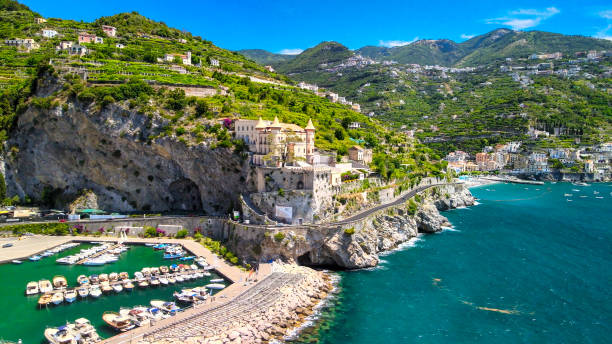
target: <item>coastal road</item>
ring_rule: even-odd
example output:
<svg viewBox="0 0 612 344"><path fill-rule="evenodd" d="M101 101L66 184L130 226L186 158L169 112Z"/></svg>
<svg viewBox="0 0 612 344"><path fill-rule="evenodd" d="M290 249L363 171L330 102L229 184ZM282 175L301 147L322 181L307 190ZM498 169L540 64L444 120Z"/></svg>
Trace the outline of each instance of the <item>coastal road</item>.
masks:
<svg viewBox="0 0 612 344"><path fill-rule="evenodd" d="M350 223L356 221L360 220L380 210L384 209L388 207L400 205L416 195L416 194L425 190L432 187L444 185L448 185L449 183L440 183L438 184L434 184L422 186L416 188L410 191L398 198L393 201L368 209L362 212L340 221L330 224L333 225L341 225ZM455 183L450 183L451 184Z"/></svg>

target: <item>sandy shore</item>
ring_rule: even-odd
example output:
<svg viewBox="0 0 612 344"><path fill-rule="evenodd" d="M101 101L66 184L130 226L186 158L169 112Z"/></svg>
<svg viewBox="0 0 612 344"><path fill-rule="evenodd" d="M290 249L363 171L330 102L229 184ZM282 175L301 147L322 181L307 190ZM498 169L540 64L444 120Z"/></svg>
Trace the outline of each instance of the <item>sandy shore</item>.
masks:
<svg viewBox="0 0 612 344"><path fill-rule="evenodd" d="M465 185L469 188L482 186L492 184L498 184L502 183L501 181L497 181L479 178L472 178L468 180L463 180L464 185Z"/></svg>

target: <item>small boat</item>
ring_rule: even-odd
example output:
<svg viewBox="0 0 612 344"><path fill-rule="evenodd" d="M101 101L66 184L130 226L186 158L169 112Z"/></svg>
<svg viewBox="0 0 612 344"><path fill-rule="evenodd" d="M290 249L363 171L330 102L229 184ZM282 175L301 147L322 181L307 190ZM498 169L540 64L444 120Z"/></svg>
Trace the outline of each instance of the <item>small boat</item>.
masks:
<svg viewBox="0 0 612 344"><path fill-rule="evenodd" d="M149 286L149 283L145 280L143 280L139 282L138 285L141 288L145 288Z"/></svg>
<svg viewBox="0 0 612 344"><path fill-rule="evenodd" d="M37 282L33 281L32 281L28 283L27 282L26 288L26 292L25 290L26 295L34 295L39 293L39 287Z"/></svg>
<svg viewBox="0 0 612 344"><path fill-rule="evenodd" d="M71 303L75 301L77 297L77 292L73 289L74 290L69 290L65 291L64 296L65 301Z"/></svg>
<svg viewBox="0 0 612 344"><path fill-rule="evenodd" d="M100 282L109 281L109 277L108 274L104 273L98 276Z"/></svg>
<svg viewBox="0 0 612 344"><path fill-rule="evenodd" d="M87 318L80 318L75 321L74 326L74 330L80 335L81 339L81 343L96 343L100 341L100 338L96 330Z"/></svg>
<svg viewBox="0 0 612 344"><path fill-rule="evenodd" d="M122 290L123 292L123 287L121 283L117 283L113 285L112 286L113 290L117 293L121 292Z"/></svg>
<svg viewBox="0 0 612 344"><path fill-rule="evenodd" d="M178 259L182 261L187 261L194 260L195 258L195 256L188 256L186 257L182 257Z"/></svg>
<svg viewBox="0 0 612 344"><path fill-rule="evenodd" d="M84 275L79 275L77 279L78 284L82 285L87 284L89 284L89 279L88 277Z"/></svg>
<svg viewBox="0 0 612 344"><path fill-rule="evenodd" d="M118 279L118 274L114 272L109 274L109 281L114 282L112 281L117 281Z"/></svg>
<svg viewBox="0 0 612 344"><path fill-rule="evenodd" d="M102 318L109 326L118 331L123 332L131 329L135 327L132 321L127 317L115 312L105 312L102 317Z"/></svg>
<svg viewBox="0 0 612 344"><path fill-rule="evenodd" d="M172 254L165 254L163 255L163 259L175 259L180 258L184 255L180 254L176 254L174 253Z"/></svg>
<svg viewBox="0 0 612 344"><path fill-rule="evenodd" d="M98 298L102 293L102 292L99 286L97 285L92 285L90 289L90 295L95 298Z"/></svg>
<svg viewBox="0 0 612 344"><path fill-rule="evenodd" d="M11 262L14 264L22 264L22 261L20 260L12 260Z"/></svg>
<svg viewBox="0 0 612 344"><path fill-rule="evenodd" d="M134 287L134 284L128 279L124 280L123 281L123 288L127 290L128 291L132 291Z"/></svg>
<svg viewBox="0 0 612 344"><path fill-rule="evenodd" d="M119 279L124 280L129 279L129 274L126 272L120 272L119 275Z"/></svg>
<svg viewBox="0 0 612 344"><path fill-rule="evenodd" d="M89 278L91 284L97 284L99 283L99 279L98 275L91 275Z"/></svg>
<svg viewBox="0 0 612 344"><path fill-rule="evenodd" d="M108 293L112 291L113 291L113 289L108 281L103 281L105 282L101 282L100 287L103 293Z"/></svg>
<svg viewBox="0 0 612 344"><path fill-rule="evenodd" d="M51 302L56 305L57 305L63 302L64 300L64 296L63 292L57 292L52 295L52 297Z"/></svg>
<svg viewBox="0 0 612 344"><path fill-rule="evenodd" d="M597 191L592 192L596 195L597 195L601 192Z"/></svg>
<svg viewBox="0 0 612 344"><path fill-rule="evenodd" d="M48 293L52 291L53 289L53 287L50 281L48 280L40 280L38 283L40 293Z"/></svg>
<svg viewBox="0 0 612 344"><path fill-rule="evenodd" d="M73 333L66 324L65 325L57 328L47 328L44 332L44 336L50 343L55 344L77 344L78 342Z"/></svg>
<svg viewBox="0 0 612 344"><path fill-rule="evenodd" d="M565 193L564 196L567 197L572 197L573 195L574 194Z"/></svg>
<svg viewBox="0 0 612 344"><path fill-rule="evenodd" d="M53 282L53 287L57 289L62 289L67 287L67 281L65 277L60 275L56 275L58 276L54 276L52 280Z"/></svg>
<svg viewBox="0 0 612 344"><path fill-rule="evenodd" d="M161 300L154 300L150 301L151 306L158 308L163 311L169 313L173 313L177 312L181 310L174 302L169 302Z"/></svg>
<svg viewBox="0 0 612 344"><path fill-rule="evenodd" d="M601 196L597 196L594 198L598 199L602 199L605 197Z"/></svg>
<svg viewBox="0 0 612 344"><path fill-rule="evenodd" d="M150 285L153 286L158 286L160 285L160 281L159 280L156 276L152 276L150 281Z"/></svg>
<svg viewBox="0 0 612 344"><path fill-rule="evenodd" d="M211 283L213 284L208 284L204 286L209 289L214 289L219 290L225 288L225 285L217 283Z"/></svg>
<svg viewBox="0 0 612 344"><path fill-rule="evenodd" d="M224 279L220 278L216 278L218 279L211 279L210 282L215 283L225 282L224 281Z"/></svg>
<svg viewBox="0 0 612 344"><path fill-rule="evenodd" d="M143 273L141 274L145 276L149 276L151 275L151 271L150 268L144 268L140 271Z"/></svg>
<svg viewBox="0 0 612 344"><path fill-rule="evenodd" d="M145 246L150 247L156 246L158 244L152 243L145 243Z"/></svg>
<svg viewBox="0 0 612 344"><path fill-rule="evenodd" d="M175 284L177 282L175 278L171 276L167 277L168 282L171 284Z"/></svg>
<svg viewBox="0 0 612 344"><path fill-rule="evenodd" d="M182 275L178 274L175 276L176 282L181 283L182 281L183 283L185 279L184 279Z"/></svg>
<svg viewBox="0 0 612 344"><path fill-rule="evenodd" d="M52 302L52 294L44 294L39 298L38 303L39 307L47 306L48 304Z"/></svg>
<svg viewBox="0 0 612 344"><path fill-rule="evenodd" d="M168 279L167 278L162 276L162 277L159 278L159 282L163 285L168 285L169 283Z"/></svg>
<svg viewBox="0 0 612 344"><path fill-rule="evenodd" d="M158 269L160 269L161 273L166 274L170 271L169 270L168 266L162 266Z"/></svg>
<svg viewBox="0 0 612 344"><path fill-rule="evenodd" d="M154 267L150 269L152 275L159 275L160 273L160 269L158 267Z"/></svg>
<svg viewBox="0 0 612 344"><path fill-rule="evenodd" d="M84 298L86 298L89 294L89 288L86 286L82 286L77 289L77 290L79 297Z"/></svg>
<svg viewBox="0 0 612 344"><path fill-rule="evenodd" d="M41 256L37 255L35 255L28 258L31 261L39 261L41 258Z"/></svg>
<svg viewBox="0 0 612 344"><path fill-rule="evenodd" d="M154 245L153 248L155 250L162 250L164 249L169 245L165 244L156 244L158 245Z"/></svg>

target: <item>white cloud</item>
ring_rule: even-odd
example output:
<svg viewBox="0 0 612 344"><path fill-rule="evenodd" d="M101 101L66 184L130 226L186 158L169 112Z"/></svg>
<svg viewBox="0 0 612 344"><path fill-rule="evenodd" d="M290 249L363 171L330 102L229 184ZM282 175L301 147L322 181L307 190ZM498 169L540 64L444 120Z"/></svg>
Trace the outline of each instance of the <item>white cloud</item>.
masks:
<svg viewBox="0 0 612 344"><path fill-rule="evenodd" d="M286 55L297 55L303 52L303 49L282 49L279 53L279 54Z"/></svg>
<svg viewBox="0 0 612 344"><path fill-rule="evenodd" d="M604 29L603 29L596 34L595 37L598 38L609 40L611 40L612 42L612 34L608 33L609 30L612 29L612 24L610 24Z"/></svg>
<svg viewBox="0 0 612 344"><path fill-rule="evenodd" d="M476 36L472 34L462 34L460 36L462 39L466 39L467 40L472 38Z"/></svg>
<svg viewBox="0 0 612 344"><path fill-rule="evenodd" d="M506 17L495 18L484 20L488 24L500 24L505 26L509 26L514 30L519 30L537 26L543 21L561 12L555 7L549 7L544 10L532 9L521 9L510 11Z"/></svg>
<svg viewBox="0 0 612 344"><path fill-rule="evenodd" d="M612 10L607 10L599 12L599 16L606 19L612 19Z"/></svg>
<svg viewBox="0 0 612 344"><path fill-rule="evenodd" d="M388 41L380 40L379 42L379 46L387 47L388 48L399 47L407 45L412 43L418 40L420 38L416 37L414 39L410 41L392 40Z"/></svg>

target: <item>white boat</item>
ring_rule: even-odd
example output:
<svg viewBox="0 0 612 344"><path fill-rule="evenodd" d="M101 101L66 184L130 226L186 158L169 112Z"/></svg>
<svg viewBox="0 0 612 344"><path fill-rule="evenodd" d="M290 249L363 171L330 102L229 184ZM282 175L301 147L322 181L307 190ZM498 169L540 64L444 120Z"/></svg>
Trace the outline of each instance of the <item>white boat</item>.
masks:
<svg viewBox="0 0 612 344"><path fill-rule="evenodd" d="M119 283L117 283L112 286L112 287L115 292L118 293L122 291L123 291L123 286Z"/></svg>
<svg viewBox="0 0 612 344"><path fill-rule="evenodd" d="M56 275L58 276L54 276L52 280L53 282L53 287L56 289L62 289L67 287L67 281L65 277L60 275Z"/></svg>
<svg viewBox="0 0 612 344"><path fill-rule="evenodd" d="M605 197L601 196L597 196L594 198L598 199L602 199Z"/></svg>
<svg viewBox="0 0 612 344"><path fill-rule="evenodd" d="M110 326L116 330L123 332L131 329L135 327L132 320L115 312L105 312L102 317L105 322Z"/></svg>
<svg viewBox="0 0 612 344"><path fill-rule="evenodd" d="M95 298L98 298L102 293L102 292L99 286L97 285L92 285L90 289L90 295Z"/></svg>
<svg viewBox="0 0 612 344"><path fill-rule="evenodd" d="M216 278L218 279L211 279L210 282L215 283L225 282L224 281L224 279L220 278Z"/></svg>
<svg viewBox="0 0 612 344"><path fill-rule="evenodd" d="M22 261L20 260L12 260L11 262L14 264L22 264Z"/></svg>
<svg viewBox="0 0 612 344"><path fill-rule="evenodd" d="M44 331L44 335L47 340L52 344L77 344L78 342L73 333L68 326L64 325L57 328L48 328Z"/></svg>
<svg viewBox="0 0 612 344"><path fill-rule="evenodd" d="M40 293L48 293L52 291L53 289L53 287L50 281L48 280L40 280L38 283Z"/></svg>
<svg viewBox="0 0 612 344"><path fill-rule="evenodd" d="M167 279L170 284L175 284L177 282L175 278L171 276L170 275Z"/></svg>
<svg viewBox="0 0 612 344"><path fill-rule="evenodd" d="M113 272L109 274L109 279L112 283L112 281L117 281L118 279L118 274L115 272Z"/></svg>
<svg viewBox="0 0 612 344"><path fill-rule="evenodd" d="M103 293L108 293L112 291L113 291L113 289L108 281L103 281L105 282L101 282L100 287Z"/></svg>
<svg viewBox="0 0 612 344"><path fill-rule="evenodd" d="M77 292L73 289L71 290L69 290L65 291L64 296L65 301L71 303L75 301L77 297Z"/></svg>
<svg viewBox="0 0 612 344"><path fill-rule="evenodd" d="M574 194L565 193L564 196L567 197L572 197L573 195Z"/></svg>
<svg viewBox="0 0 612 344"><path fill-rule="evenodd" d="M169 302L161 300L154 300L150 301L151 306L158 308L165 312L170 313L174 313L178 311L180 311L180 307L176 306L177 305L173 302Z"/></svg>
<svg viewBox="0 0 612 344"><path fill-rule="evenodd" d="M218 290L226 288L225 287L225 285L217 283L210 283L212 284L208 284L204 286L209 289L214 289Z"/></svg>
<svg viewBox="0 0 612 344"><path fill-rule="evenodd" d="M36 255L29 257L29 260L32 261L39 261L41 258L41 256L37 255Z"/></svg>
<svg viewBox="0 0 612 344"><path fill-rule="evenodd" d="M57 305L63 302L64 300L64 296L63 292L57 292L53 294L51 301L53 304Z"/></svg>
<svg viewBox="0 0 612 344"><path fill-rule="evenodd" d="M78 295L82 298L86 298L89 294L89 288L86 286L82 286L77 289Z"/></svg>
<svg viewBox="0 0 612 344"><path fill-rule="evenodd" d="M39 293L39 287L37 282L33 281L32 281L28 283L27 284L26 289L25 293L27 294L25 295L34 295Z"/></svg>
<svg viewBox="0 0 612 344"><path fill-rule="evenodd" d="M131 319L134 324L139 327L146 326L150 325L151 319L149 316L148 309L145 307L140 306L131 309L129 308L122 308L119 313L121 315Z"/></svg>
<svg viewBox="0 0 612 344"><path fill-rule="evenodd" d="M96 343L101 340L96 330L93 326L88 319L82 318L78 318L80 319L75 320L74 327L74 331L80 335L81 339L81 343L87 344L92 343Z"/></svg>
<svg viewBox="0 0 612 344"><path fill-rule="evenodd" d="M123 281L123 288L128 291L132 291L134 287L134 285L131 280L127 279L126 279L124 280Z"/></svg>
<svg viewBox="0 0 612 344"><path fill-rule="evenodd" d="M164 277L160 277L159 280L159 282L163 285L168 285L169 283L168 279Z"/></svg>
<svg viewBox="0 0 612 344"><path fill-rule="evenodd" d="M182 275L178 274L175 276L176 282L180 283L185 281L184 280L184 279Z"/></svg>

